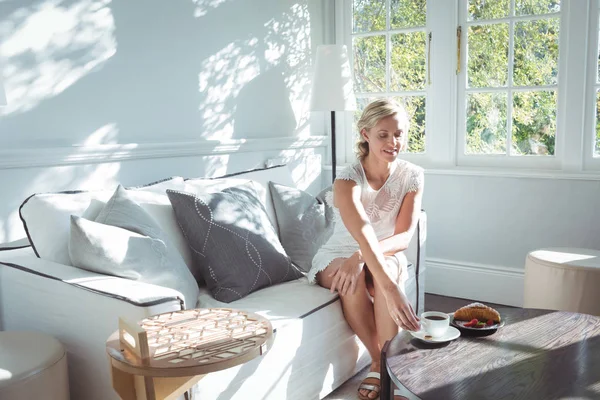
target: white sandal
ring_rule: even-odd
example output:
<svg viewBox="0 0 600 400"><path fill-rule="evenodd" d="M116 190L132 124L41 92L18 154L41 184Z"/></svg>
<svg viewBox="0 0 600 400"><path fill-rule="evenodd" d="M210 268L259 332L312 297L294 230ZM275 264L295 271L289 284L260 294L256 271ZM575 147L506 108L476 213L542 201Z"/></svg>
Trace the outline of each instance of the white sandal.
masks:
<svg viewBox="0 0 600 400"><path fill-rule="evenodd" d="M378 398L381 388L380 384L381 380L381 376L379 372L369 372L361 384L358 389L358 395L361 400L373 400ZM372 398L367 395L361 395L360 390L367 390L371 392L376 392L378 396ZM379 384L365 383L365 381L370 378L379 380Z"/></svg>

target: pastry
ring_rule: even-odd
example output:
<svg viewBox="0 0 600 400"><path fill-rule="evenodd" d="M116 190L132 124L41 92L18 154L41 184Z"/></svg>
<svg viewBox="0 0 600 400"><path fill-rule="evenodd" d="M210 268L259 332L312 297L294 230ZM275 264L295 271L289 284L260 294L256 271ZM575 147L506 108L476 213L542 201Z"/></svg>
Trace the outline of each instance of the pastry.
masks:
<svg viewBox="0 0 600 400"><path fill-rule="evenodd" d="M501 321L501 318L498 312L494 309L481 303L473 303L466 306L462 307L455 311L454 316L454 320L465 321L470 321L474 319L481 321L486 321L491 320L497 323Z"/></svg>

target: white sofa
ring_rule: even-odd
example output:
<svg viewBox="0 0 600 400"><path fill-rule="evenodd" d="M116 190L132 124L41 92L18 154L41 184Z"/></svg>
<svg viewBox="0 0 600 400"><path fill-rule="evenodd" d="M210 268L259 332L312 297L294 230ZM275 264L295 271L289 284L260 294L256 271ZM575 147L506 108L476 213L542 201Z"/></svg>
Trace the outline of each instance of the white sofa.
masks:
<svg viewBox="0 0 600 400"><path fill-rule="evenodd" d="M117 329L117 317L122 316L134 321L159 313L181 309L181 295L174 290L131 280L97 274L71 266L38 258L30 245L10 246L0 249L0 326L4 330L30 330L48 333L60 340L68 352L71 399L106 400L118 398L111 386L105 342L109 335ZM337 295L315 285L310 285L302 278L255 292L240 300L227 304L217 302L205 288L201 288L197 307L222 306L255 312L269 318L275 330L275 340L272 348L265 356L240 366L207 375L193 389L194 399L317 399L325 396L370 362L369 356L345 321ZM407 294L416 310L423 311L424 266L422 261L424 252L426 217L423 212L418 231L406 253L410 262ZM294 182L286 166L241 173L234 178L250 179L266 187L263 200L273 224L277 224L267 185L269 181L291 186Z"/></svg>

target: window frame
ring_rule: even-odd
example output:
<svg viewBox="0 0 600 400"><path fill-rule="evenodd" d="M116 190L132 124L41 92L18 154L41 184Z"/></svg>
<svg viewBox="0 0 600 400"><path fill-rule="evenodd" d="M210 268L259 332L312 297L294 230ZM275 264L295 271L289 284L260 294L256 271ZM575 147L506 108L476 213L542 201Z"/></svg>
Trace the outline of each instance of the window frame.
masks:
<svg viewBox="0 0 600 400"><path fill-rule="evenodd" d="M356 36L385 35L386 39L386 43L393 33L389 32L404 31L406 29L390 29L390 21L389 17L391 0L385 0L386 16L386 29L375 33L360 33L356 34L352 32L352 26L353 20L352 15L353 0L335 0L336 32L336 43L341 43L347 46L350 65L354 66L353 47L352 37ZM385 92L355 94L357 100L361 98L380 97L425 96L426 101L425 110L425 124L426 128L425 141L425 151L422 153L402 153L402 158L415 163L423 164L430 155L428 150L431 142L427 129L430 110L429 101L430 96L429 91L430 84L426 81L423 91ZM341 123L348 128L343 132L346 132L343 145L344 152L343 156L347 163L355 159L355 138L357 134L354 119L354 112L346 112L343 116ZM426 67L426 79L427 81L427 73L431 74L430 67L427 57L430 42L427 39L430 32L427 25L423 28L426 38L426 59L425 63ZM391 55L391 48L386 45L386 66L391 63L390 59ZM390 79L390 71L386 69L386 85L389 89ZM421 31L421 28L414 29L410 28L405 31ZM426 20L430 17L427 15Z"/></svg>
<svg viewBox="0 0 600 400"><path fill-rule="evenodd" d="M594 171L600 171L600 154L595 155L596 137L596 129L597 111L596 107L597 91L600 91L600 78L598 73L600 42L600 0L592 0L589 5L588 32L587 55L588 53L587 68L586 91L585 95L586 99L584 132L583 149L583 166L585 170Z"/></svg>
<svg viewBox="0 0 600 400"><path fill-rule="evenodd" d="M595 88L600 86L599 82L596 86L595 75L599 36L600 0L561 1L557 96L555 155L551 156L482 155L462 154L466 132L459 131L466 90L466 29L459 17L460 7L466 7L468 0L427 0L426 34L432 33L429 68L431 83L426 86L426 125L425 154L403 153L398 157L418 164L432 171L446 171L461 174L483 173L492 175L503 174L523 176L574 177L578 179L596 179L600 174L600 157L594 157L590 151L595 133ZM352 62L352 0L334 0L335 43L346 45ZM354 124L352 112L337 113L336 122L342 134L338 134L338 159L342 165L355 161L354 144ZM458 26L462 27L461 48L461 73L456 73L458 43L456 33ZM466 11L461 18L467 20Z"/></svg>
<svg viewBox="0 0 600 400"><path fill-rule="evenodd" d="M432 34L432 40L427 42L426 57L430 54L432 59L441 60L435 64L426 59L426 74L430 79L426 84L423 91L426 101L425 111L426 115L425 151L421 153L402 153L399 157L405 160L424 166L450 167L454 165L454 129L447 129L455 125L455 103L454 98L456 79L454 72L442 67L455 59L456 37L443 34L456 26L456 8L454 1L442 0L427 0L427 10L425 32L427 38ZM352 12L353 0L335 0L335 42L347 45L351 65L353 65L352 36ZM354 144L355 130L353 113L347 111L343 117L336 119L336 123L341 123L345 128L346 135L337 143L343 143L344 154L337 154L348 163L355 160ZM390 0L386 0L386 8L389 12ZM395 92L390 92L390 96L397 96Z"/></svg>
<svg viewBox="0 0 600 400"><path fill-rule="evenodd" d="M466 154L466 140L467 136L465 115L467 94L471 92L478 92L489 93L493 92L506 93L524 91L523 88L516 88L512 85L513 66L511 62L514 58L514 28L515 21L537 19L536 16L510 17L498 19L498 23L509 23L509 59L507 75L508 80L506 88L481 88L481 90L467 88L468 52L468 27L480 23L486 24L495 20L468 21L468 0L457 0L458 25L462 27L460 57L461 70L458 75L457 96L458 109L463 111L457 115L457 138L456 157L458 166L504 167L521 168L552 169L560 169L563 149L561 115L560 110L563 102L561 86L563 75L564 43L564 36L565 15L562 2L561 5L558 68L557 84L548 86L555 86L557 93L555 151L554 155L510 155L510 147L512 143L512 129L507 130L507 152L503 154ZM512 106L509 102L507 111L508 127L512 128L511 113ZM514 10L516 0L509 0L511 9ZM536 86L530 86L525 88L539 88Z"/></svg>

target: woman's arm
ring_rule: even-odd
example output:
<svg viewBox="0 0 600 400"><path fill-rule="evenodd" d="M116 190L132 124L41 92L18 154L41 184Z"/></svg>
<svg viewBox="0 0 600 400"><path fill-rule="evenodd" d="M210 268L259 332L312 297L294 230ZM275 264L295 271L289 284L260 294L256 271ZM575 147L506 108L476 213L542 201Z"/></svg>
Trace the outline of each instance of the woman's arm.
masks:
<svg viewBox="0 0 600 400"><path fill-rule="evenodd" d="M396 220L394 234L389 237L379 241L379 248L384 255L393 255L408 248L419 220L420 216L422 200L422 186L416 191L407 193L404 198ZM363 261L362 253L359 249L357 256L359 260Z"/></svg>
<svg viewBox="0 0 600 400"><path fill-rule="evenodd" d="M374 230L369 220L361 201L361 189L354 181L346 180L336 180L334 184L334 206L338 208L343 222L349 232L359 245L361 257L368 265L375 282L384 288L392 286L396 286L395 282L388 276L384 269L385 257L380 248L379 242ZM334 279L332 288L336 282Z"/></svg>
<svg viewBox="0 0 600 400"><path fill-rule="evenodd" d="M420 329L418 319L405 295L385 271L384 267L385 259L384 255L380 248L376 234L370 222L360 199L360 188L355 182L339 180L334 183L334 204L339 210L344 224L358 244L363 257L373 277L374 284L380 287L385 298L390 315L395 322L402 328L415 331ZM334 273L331 287L334 291L337 286L344 294L350 287L353 293L356 289L356 282L361 271L356 267L357 263L352 260L341 267Z"/></svg>

